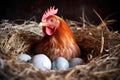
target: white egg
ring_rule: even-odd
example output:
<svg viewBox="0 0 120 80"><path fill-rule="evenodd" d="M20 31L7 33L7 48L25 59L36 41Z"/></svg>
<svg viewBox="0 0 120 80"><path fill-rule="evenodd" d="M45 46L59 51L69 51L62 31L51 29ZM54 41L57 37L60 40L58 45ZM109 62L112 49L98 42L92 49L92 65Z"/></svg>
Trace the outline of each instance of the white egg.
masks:
<svg viewBox="0 0 120 80"><path fill-rule="evenodd" d="M73 58L70 62L70 67L73 67L77 65L83 64L83 60L80 58Z"/></svg>
<svg viewBox="0 0 120 80"><path fill-rule="evenodd" d="M18 54L17 56L20 60L24 61L28 62L27 61L31 60L31 56L27 54L23 53L24 54Z"/></svg>
<svg viewBox="0 0 120 80"><path fill-rule="evenodd" d="M52 69L55 70L67 70L69 67L69 62L63 57L59 57L55 59L52 63Z"/></svg>
<svg viewBox="0 0 120 80"><path fill-rule="evenodd" d="M0 59L0 68L3 69L5 65L5 61L1 58Z"/></svg>
<svg viewBox="0 0 120 80"><path fill-rule="evenodd" d="M32 62L34 66L38 69L45 71L52 69L51 68L51 61L50 60L46 55L42 54L38 54L34 56Z"/></svg>

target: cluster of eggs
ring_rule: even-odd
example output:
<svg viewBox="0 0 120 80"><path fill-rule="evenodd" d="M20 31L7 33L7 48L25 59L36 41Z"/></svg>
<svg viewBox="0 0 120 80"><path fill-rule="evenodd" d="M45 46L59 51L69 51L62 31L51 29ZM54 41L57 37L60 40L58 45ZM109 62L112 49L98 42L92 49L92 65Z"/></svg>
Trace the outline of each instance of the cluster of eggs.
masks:
<svg viewBox="0 0 120 80"><path fill-rule="evenodd" d="M31 58L31 56L27 54L20 54L17 56L20 60L27 61L25 62L32 60L32 64L33 64L35 68L45 71L50 70L67 70L69 68L73 67L77 65L83 64L83 60L80 58L74 58L70 61L67 60L63 57L59 57L57 58L53 61L52 61L44 54L38 54L32 57L34 58Z"/></svg>

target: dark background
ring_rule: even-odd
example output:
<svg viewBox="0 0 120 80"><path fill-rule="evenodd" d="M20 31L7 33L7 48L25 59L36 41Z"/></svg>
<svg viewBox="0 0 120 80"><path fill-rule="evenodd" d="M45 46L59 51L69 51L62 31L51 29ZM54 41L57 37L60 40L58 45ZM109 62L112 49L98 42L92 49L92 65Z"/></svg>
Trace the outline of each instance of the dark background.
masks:
<svg viewBox="0 0 120 80"><path fill-rule="evenodd" d="M54 6L59 9L59 11L57 15L73 20L77 20L80 21L80 16L81 18L83 9L84 9L85 14L90 22L94 24L99 24L100 22L99 18L96 15L93 11L94 8L102 18L103 19L104 19L109 16L110 16L109 19L115 19L116 21L112 26L113 29L115 30L119 30L120 15L120 11L119 4L118 0L1 0L0 3L0 20L7 19L9 20L22 19L28 20L32 18L33 17L39 22L41 18L41 17L45 10L51 6Z"/></svg>

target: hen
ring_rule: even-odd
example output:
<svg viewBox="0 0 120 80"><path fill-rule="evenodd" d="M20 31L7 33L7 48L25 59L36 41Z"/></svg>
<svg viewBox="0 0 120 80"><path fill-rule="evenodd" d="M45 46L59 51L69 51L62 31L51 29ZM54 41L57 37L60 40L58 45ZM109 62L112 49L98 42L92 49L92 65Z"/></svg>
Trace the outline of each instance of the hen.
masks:
<svg viewBox="0 0 120 80"><path fill-rule="evenodd" d="M56 15L54 14L57 14L58 10L58 9L53 8L55 7L49 7L51 8L47 10L43 15L41 21L43 22L38 23L40 24L38 25L43 27L42 30L45 35L41 41L38 41L40 42L36 45L35 49L35 53L42 53L46 54L51 60L57 59L56 58L61 56L67 58L65 59L70 60L75 57L79 57L80 55L80 50L76 42L72 32L69 27L64 20Z"/></svg>

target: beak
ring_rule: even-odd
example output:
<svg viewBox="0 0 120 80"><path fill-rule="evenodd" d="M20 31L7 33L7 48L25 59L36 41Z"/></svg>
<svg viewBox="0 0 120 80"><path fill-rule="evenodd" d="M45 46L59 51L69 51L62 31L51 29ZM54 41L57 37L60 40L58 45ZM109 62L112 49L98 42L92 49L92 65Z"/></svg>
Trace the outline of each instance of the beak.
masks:
<svg viewBox="0 0 120 80"><path fill-rule="evenodd" d="M46 26L46 23L44 22L40 22L38 25L38 27Z"/></svg>

